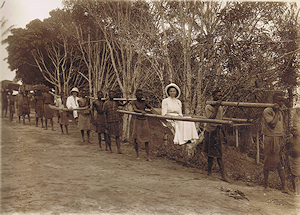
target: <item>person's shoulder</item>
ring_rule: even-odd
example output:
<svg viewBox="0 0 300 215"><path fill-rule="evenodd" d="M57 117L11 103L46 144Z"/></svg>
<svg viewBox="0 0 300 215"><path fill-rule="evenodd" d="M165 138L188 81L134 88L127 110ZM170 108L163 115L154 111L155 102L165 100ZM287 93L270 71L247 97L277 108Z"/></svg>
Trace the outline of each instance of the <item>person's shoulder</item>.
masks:
<svg viewBox="0 0 300 215"><path fill-rule="evenodd" d="M110 102L110 100L106 100L103 105L105 105L105 106L109 104Z"/></svg>
<svg viewBox="0 0 300 215"><path fill-rule="evenodd" d="M266 108L265 108L263 112L266 113L271 113L275 111L270 107Z"/></svg>
<svg viewBox="0 0 300 215"><path fill-rule="evenodd" d="M209 104L208 103L205 107L205 110L209 110L213 109L213 106Z"/></svg>
<svg viewBox="0 0 300 215"><path fill-rule="evenodd" d="M171 99L168 97L164 99L163 98L162 102L167 102Z"/></svg>

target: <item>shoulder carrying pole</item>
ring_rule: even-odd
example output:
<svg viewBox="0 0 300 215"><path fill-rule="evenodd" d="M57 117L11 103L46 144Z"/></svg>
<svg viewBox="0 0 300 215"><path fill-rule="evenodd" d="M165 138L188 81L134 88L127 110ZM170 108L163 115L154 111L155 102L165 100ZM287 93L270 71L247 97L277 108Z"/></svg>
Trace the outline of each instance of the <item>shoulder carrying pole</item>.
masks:
<svg viewBox="0 0 300 215"><path fill-rule="evenodd" d="M145 114L129 111L122 110L118 110L118 112L125 114L137 115L142 116L150 117L162 119L176 120L181 121L199 122L209 123L220 124L227 124L232 125L233 123L232 121L220 120L213 119L199 118L186 117L174 116L165 116L154 114Z"/></svg>

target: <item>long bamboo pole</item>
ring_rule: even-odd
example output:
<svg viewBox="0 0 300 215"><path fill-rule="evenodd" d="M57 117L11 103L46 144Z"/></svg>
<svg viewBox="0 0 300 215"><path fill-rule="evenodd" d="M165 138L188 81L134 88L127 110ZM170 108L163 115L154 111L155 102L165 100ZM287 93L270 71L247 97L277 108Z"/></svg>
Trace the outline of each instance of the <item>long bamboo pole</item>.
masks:
<svg viewBox="0 0 300 215"><path fill-rule="evenodd" d="M114 101L134 101L137 99L135 98L113 98ZM98 98L95 97L87 97L94 100ZM104 100L108 100L108 98L101 98L101 100L106 101ZM144 100L143 98L142 100Z"/></svg>
<svg viewBox="0 0 300 215"><path fill-rule="evenodd" d="M249 122L249 123L253 122L253 119L247 119L233 118L228 118L224 117L223 120L226 120L236 122L246 123ZM196 118L207 118L204 116L196 116L194 115L191 117Z"/></svg>
<svg viewBox="0 0 300 215"><path fill-rule="evenodd" d="M135 115L150 117L162 119L176 120L181 121L199 122L209 123L222 124L227 124L232 125L233 123L232 121L220 120L213 119L199 118L186 117L174 116L164 116L156 114L145 114L129 111L121 110L117 110L119 113Z"/></svg>
<svg viewBox="0 0 300 215"><path fill-rule="evenodd" d="M223 101L222 100L221 105L226 106L232 106L241 107L258 108L262 108L273 107L276 105L272 103L258 103L242 102L227 102ZM207 101L206 104L208 104L213 105L217 103L217 101Z"/></svg>
<svg viewBox="0 0 300 215"><path fill-rule="evenodd" d="M87 110L88 108L89 107L76 108L70 109L66 108L62 108L54 106L55 105L48 104L48 106L52 109L56 110L69 111L77 110L78 111Z"/></svg>

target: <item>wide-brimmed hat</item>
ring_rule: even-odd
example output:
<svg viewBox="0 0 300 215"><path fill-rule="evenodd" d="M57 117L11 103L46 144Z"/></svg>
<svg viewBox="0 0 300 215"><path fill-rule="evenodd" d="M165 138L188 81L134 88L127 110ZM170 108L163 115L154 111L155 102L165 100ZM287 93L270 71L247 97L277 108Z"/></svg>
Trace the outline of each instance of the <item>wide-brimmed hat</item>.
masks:
<svg viewBox="0 0 300 215"><path fill-rule="evenodd" d="M179 87L174 83L172 83L168 85L165 87L165 92L167 96L169 96L168 91L168 90L170 87L174 87L178 92L178 96L177 94L176 98L179 98L181 93L181 91Z"/></svg>
<svg viewBox="0 0 300 215"><path fill-rule="evenodd" d="M79 92L79 91L77 87L73 87L75 88L72 88L71 93L74 92L80 93Z"/></svg>

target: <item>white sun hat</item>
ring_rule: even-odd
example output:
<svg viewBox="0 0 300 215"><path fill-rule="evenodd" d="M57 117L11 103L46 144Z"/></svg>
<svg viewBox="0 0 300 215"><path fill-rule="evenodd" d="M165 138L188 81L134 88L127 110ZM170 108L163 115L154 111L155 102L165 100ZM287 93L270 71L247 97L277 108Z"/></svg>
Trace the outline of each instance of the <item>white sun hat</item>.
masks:
<svg viewBox="0 0 300 215"><path fill-rule="evenodd" d="M71 93L74 92L80 93L79 92L79 91L77 87L73 87L75 88L72 88Z"/></svg>
<svg viewBox="0 0 300 215"><path fill-rule="evenodd" d="M167 96L169 96L168 91L168 90L170 87L174 87L178 92L178 96L177 94L176 98L179 98L181 93L181 91L179 87L174 83L172 83L168 85L165 87L165 92Z"/></svg>

